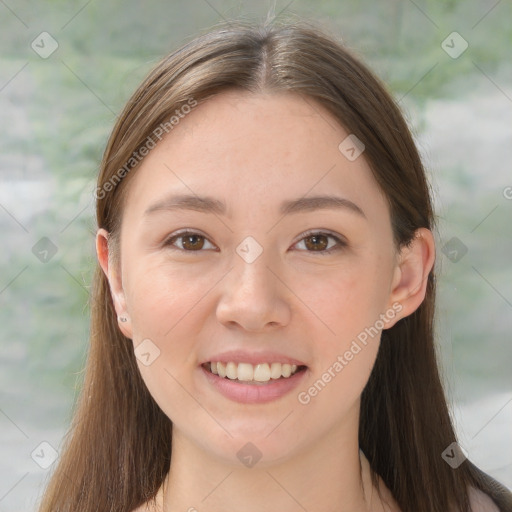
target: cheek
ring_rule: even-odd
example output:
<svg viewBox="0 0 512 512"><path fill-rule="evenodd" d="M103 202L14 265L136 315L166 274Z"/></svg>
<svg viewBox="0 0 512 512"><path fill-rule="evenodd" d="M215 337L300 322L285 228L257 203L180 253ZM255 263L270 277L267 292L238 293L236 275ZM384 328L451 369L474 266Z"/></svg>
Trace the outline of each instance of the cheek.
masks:
<svg viewBox="0 0 512 512"><path fill-rule="evenodd" d="M381 326L379 322L384 295L378 287L384 285L378 282L378 273L375 266L361 264L333 274L328 283L311 280L309 288L311 294L305 296L312 300L307 303L322 322L316 320L315 334L314 361L311 370L311 376L298 392L297 401L309 412L316 411L307 418L321 416L326 425L337 421L348 413L358 400L368 380L375 362L380 342ZM306 293L306 287L302 293Z"/></svg>
<svg viewBox="0 0 512 512"><path fill-rule="evenodd" d="M177 333L186 325L191 330L198 324L189 320L196 314L201 301L212 285L212 277L200 272L194 273L179 267L168 265L161 261L152 262L147 258L143 265L135 266L127 272L129 279L127 283L127 305L130 311L134 332L134 341L149 337L162 341L167 338L170 343Z"/></svg>
<svg viewBox="0 0 512 512"><path fill-rule="evenodd" d="M298 294L313 314L317 317L319 331L323 326L324 336L319 339L324 339L335 347L340 349L367 327L374 325L383 311L388 293L387 278L384 271L385 262L378 258L373 259L365 257L358 260L354 259L348 264L338 269L329 269L324 275L302 276L298 282Z"/></svg>
<svg viewBox="0 0 512 512"><path fill-rule="evenodd" d="M381 315L384 311L389 290L389 276L386 274L391 262L376 252L367 251L362 257L352 259L339 270L330 269L329 279L310 279L301 290L301 294L306 298L305 302L322 322L316 319L314 358L311 377L301 390L302 394L298 398L299 404L308 405L319 414L329 416L333 422L341 414L346 414L359 398L367 382L373 368L379 347L382 327Z"/></svg>
<svg viewBox="0 0 512 512"><path fill-rule="evenodd" d="M128 268L126 288L127 292L126 298L132 326L134 348L137 355L138 347L148 347L156 356L150 366L138 363L141 373L151 391L157 393L160 388L176 387L177 383L173 381L173 377L179 382L184 382L197 365L197 355L193 344L200 338L204 323L202 319L205 314L205 296L212 285L210 278L200 273L192 275L188 272L179 271L161 262L156 263L146 260L145 264Z"/></svg>
<svg viewBox="0 0 512 512"><path fill-rule="evenodd" d="M146 260L145 265L134 266L127 271L127 305L129 309L133 332L133 343L136 354L142 352L138 347L144 347L144 353L150 353L151 364L146 365L143 357L138 358L137 364L143 379L150 393L163 411L173 420L184 414L198 414L194 409L195 403L185 389L190 389L190 377L197 367L196 341L200 338L204 323L202 319L205 314L205 295L212 286L212 279L202 274L179 271L159 262L155 263Z"/></svg>

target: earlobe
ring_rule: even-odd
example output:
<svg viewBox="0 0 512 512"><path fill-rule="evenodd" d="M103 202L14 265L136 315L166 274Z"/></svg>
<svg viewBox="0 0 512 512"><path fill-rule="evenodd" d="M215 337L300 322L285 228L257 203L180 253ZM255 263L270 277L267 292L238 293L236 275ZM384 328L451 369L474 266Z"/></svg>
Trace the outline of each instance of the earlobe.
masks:
<svg viewBox="0 0 512 512"><path fill-rule="evenodd" d="M108 240L109 234L105 229L101 228L97 230L96 239L96 249L98 261L109 282L110 292L117 315L118 324L121 331L128 338L132 337L130 318L126 311L126 302L120 274L117 269L111 263L111 257L109 260L109 249Z"/></svg>
<svg viewBox="0 0 512 512"><path fill-rule="evenodd" d="M416 232L414 238L408 246L403 247L400 253L391 288L391 294L389 300L389 306L398 302L401 306L400 314L392 321L386 325L386 329L392 327L399 319L410 315L420 306L425 297L428 278L435 261L435 245L434 238L431 231L425 228L419 228Z"/></svg>

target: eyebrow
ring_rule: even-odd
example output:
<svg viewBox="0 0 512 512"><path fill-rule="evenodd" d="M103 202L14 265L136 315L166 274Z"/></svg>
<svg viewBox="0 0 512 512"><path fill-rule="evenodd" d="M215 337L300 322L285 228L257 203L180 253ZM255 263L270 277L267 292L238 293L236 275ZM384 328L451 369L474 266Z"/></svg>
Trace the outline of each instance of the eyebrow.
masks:
<svg viewBox="0 0 512 512"><path fill-rule="evenodd" d="M227 207L225 203L217 199L208 196L186 195L173 195L152 205L145 210L144 216L160 211L190 210L226 216ZM283 201L280 206L280 214L285 215L295 213L299 213L323 209L343 209L356 214L361 217L366 218L365 214L361 208L353 202L345 198L329 195L319 195Z"/></svg>

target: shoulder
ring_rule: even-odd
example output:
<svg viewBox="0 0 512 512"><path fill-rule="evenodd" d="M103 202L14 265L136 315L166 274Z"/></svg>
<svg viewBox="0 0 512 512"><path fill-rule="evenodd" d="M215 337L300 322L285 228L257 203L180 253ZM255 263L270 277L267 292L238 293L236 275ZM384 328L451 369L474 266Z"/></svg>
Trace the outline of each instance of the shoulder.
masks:
<svg viewBox="0 0 512 512"><path fill-rule="evenodd" d="M500 510L491 498L486 494L480 490L470 486L468 492L470 502L471 512L500 512Z"/></svg>

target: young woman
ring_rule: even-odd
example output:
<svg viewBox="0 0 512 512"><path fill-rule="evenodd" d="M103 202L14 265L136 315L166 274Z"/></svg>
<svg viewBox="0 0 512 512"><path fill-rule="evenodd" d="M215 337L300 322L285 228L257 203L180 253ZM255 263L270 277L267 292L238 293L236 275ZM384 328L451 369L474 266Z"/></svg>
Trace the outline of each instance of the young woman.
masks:
<svg viewBox="0 0 512 512"><path fill-rule="evenodd" d="M511 493L468 461L457 444L437 366L434 339L435 263L434 220L429 189L417 150L397 106L374 75L329 34L305 22L261 25L231 22L189 42L161 62L134 93L116 123L105 152L96 190L98 267L93 284L91 343L82 395L66 444L41 504L40 512L71 511L290 511L455 512L512 510Z"/></svg>

